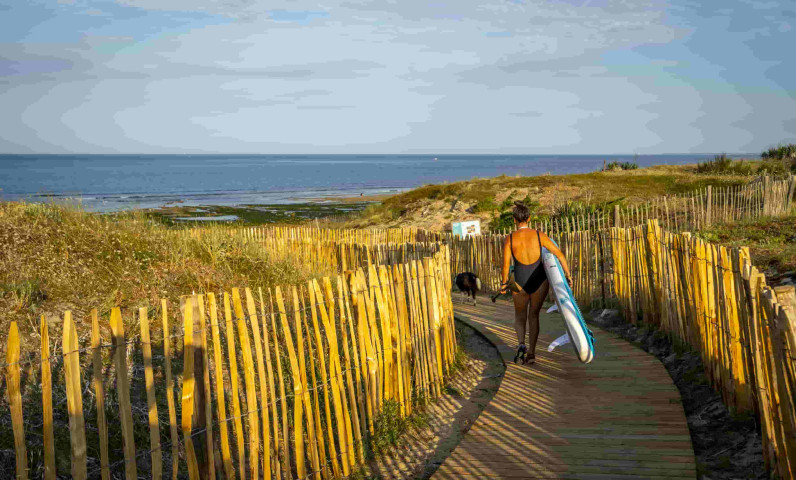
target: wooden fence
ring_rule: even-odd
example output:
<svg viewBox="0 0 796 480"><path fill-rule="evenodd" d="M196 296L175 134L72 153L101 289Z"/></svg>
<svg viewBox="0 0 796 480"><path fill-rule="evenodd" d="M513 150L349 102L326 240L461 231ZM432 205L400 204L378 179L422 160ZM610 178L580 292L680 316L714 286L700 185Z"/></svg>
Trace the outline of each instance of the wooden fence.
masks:
<svg viewBox="0 0 796 480"><path fill-rule="evenodd" d="M628 320L634 324L640 319L661 329L673 338L700 352L710 381L732 411L752 413L758 412L763 436L763 448L767 466L782 478L796 478L796 297L793 286L772 288L766 285L765 277L752 265L747 249L728 248L707 243L686 233L678 234L665 231L656 220L629 229L611 228L610 233L613 292Z"/></svg>
<svg viewBox="0 0 796 480"><path fill-rule="evenodd" d="M785 179L775 179L765 176L744 185L721 187L708 187L689 193L657 197L642 204L627 206L616 205L609 209L596 207L591 211L581 211L532 223L531 227L547 232L551 237L559 237L566 234L584 230L601 230L612 227L627 227L642 224L651 219L658 219L667 230L680 232L701 230L717 222L731 222L756 219L762 217L787 215L791 210L796 190L796 175ZM493 233L507 234L507 231Z"/></svg>
<svg viewBox="0 0 796 480"><path fill-rule="evenodd" d="M441 241L450 237L450 233L434 232L413 227L397 228L345 229L334 229L311 227L273 227L267 226L245 227L221 225L210 227L199 227L183 230L185 234L194 237L204 235L215 230L219 230L245 238L262 242L271 241L333 242L340 243L353 243L371 246L387 244L424 243Z"/></svg>
<svg viewBox="0 0 796 480"><path fill-rule="evenodd" d="M401 415L407 415L423 400L439 396L455 356L449 249L442 247L433 257L398 265L370 267L283 290L247 289L182 297L176 326L166 299L159 308L144 308L124 320L118 307L110 312L109 326L112 342L106 343L107 327L94 310L89 318L75 323L69 311L55 326L41 319L41 352L20 352L17 324L11 323L7 344L5 375L17 478L42 477L52 479L58 474L81 478L137 477L141 471L151 472L152 477L225 478L314 478L347 477L363 465L376 420L385 402L396 402ZM62 342L50 342L49 328L61 329ZM53 390L66 397L66 405L53 402ZM125 326L136 325L139 336L125 331ZM90 344L81 341L90 335Z"/></svg>

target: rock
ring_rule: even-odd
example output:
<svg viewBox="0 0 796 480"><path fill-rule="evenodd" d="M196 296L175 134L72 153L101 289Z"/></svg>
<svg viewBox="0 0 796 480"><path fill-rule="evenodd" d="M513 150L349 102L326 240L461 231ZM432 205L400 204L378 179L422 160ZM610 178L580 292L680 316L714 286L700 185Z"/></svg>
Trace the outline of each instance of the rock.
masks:
<svg viewBox="0 0 796 480"><path fill-rule="evenodd" d="M622 321L622 319L617 309L595 309L590 312L589 316L594 323L600 326L609 326L614 325Z"/></svg>

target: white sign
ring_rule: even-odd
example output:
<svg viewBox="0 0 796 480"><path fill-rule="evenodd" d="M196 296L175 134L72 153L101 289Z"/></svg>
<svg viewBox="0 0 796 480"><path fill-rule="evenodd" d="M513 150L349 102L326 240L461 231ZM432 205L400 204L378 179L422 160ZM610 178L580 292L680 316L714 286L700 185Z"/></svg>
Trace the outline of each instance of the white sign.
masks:
<svg viewBox="0 0 796 480"><path fill-rule="evenodd" d="M480 220L469 221L457 222L452 224L452 232L455 237L457 235L463 238L470 236L477 235L481 235L480 224Z"/></svg>

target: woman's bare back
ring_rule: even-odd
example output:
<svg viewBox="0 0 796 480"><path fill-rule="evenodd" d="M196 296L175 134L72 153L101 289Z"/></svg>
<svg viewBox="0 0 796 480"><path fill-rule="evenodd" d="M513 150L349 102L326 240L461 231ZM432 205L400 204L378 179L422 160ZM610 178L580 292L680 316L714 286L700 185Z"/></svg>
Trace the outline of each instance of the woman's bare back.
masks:
<svg viewBox="0 0 796 480"><path fill-rule="evenodd" d="M523 228L516 231L512 234L511 242L514 258L521 263L527 265L532 264L540 259L541 251L538 238L537 231L529 228Z"/></svg>

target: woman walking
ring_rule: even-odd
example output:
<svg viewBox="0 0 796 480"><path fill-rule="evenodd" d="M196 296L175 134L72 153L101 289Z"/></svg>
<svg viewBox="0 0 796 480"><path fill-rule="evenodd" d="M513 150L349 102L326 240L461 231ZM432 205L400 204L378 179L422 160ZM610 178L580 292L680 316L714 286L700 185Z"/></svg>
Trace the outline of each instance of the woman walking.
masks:
<svg viewBox="0 0 796 480"><path fill-rule="evenodd" d="M563 254L545 233L528 228L529 210L523 203L516 202L513 211L513 216L516 230L507 237L504 243L504 259L502 273L501 295L511 289L515 310L515 328L519 345L514 359L515 363L533 364L535 360L535 349L539 332L539 314L548 293L549 286L541 255L541 248L545 247L559 259L568 283L572 285L569 267ZM514 281L508 280L513 267ZM525 342L526 328L528 335L528 346Z"/></svg>

